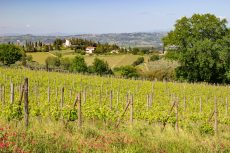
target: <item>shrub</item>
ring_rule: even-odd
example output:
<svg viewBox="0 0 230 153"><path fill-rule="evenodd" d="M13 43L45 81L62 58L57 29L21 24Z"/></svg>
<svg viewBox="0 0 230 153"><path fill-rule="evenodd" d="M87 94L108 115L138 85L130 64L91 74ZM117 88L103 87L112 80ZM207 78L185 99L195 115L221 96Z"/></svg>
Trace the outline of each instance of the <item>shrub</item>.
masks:
<svg viewBox="0 0 230 153"><path fill-rule="evenodd" d="M202 135L206 134L213 135L214 134L214 130L212 126L209 124L206 123L202 125L199 127L199 130Z"/></svg>
<svg viewBox="0 0 230 153"><path fill-rule="evenodd" d="M132 65L135 66L139 65L144 62L144 57L140 57L135 61L134 61Z"/></svg>
<svg viewBox="0 0 230 153"><path fill-rule="evenodd" d="M51 66L55 67L59 67L60 65L60 59L57 57L47 57L45 61L47 67Z"/></svg>
<svg viewBox="0 0 230 153"><path fill-rule="evenodd" d="M62 58L60 61L60 63L63 69L64 67L65 70L69 70L71 66L72 62L73 61L68 58Z"/></svg>
<svg viewBox="0 0 230 153"><path fill-rule="evenodd" d="M86 64L83 56L77 55L79 56L75 56L75 57L72 64L72 68L71 69L76 72L81 73L87 72L87 65Z"/></svg>
<svg viewBox="0 0 230 153"><path fill-rule="evenodd" d="M103 60L96 58L95 57L93 64L93 69L94 73L101 75L104 74L111 74L112 72L108 65L108 63Z"/></svg>
<svg viewBox="0 0 230 153"><path fill-rule="evenodd" d="M0 47L0 62L1 62L5 65L9 65L13 64L17 61L21 60L21 59L23 55L23 54L22 50L18 47L14 45L10 44L1 44Z"/></svg>
<svg viewBox="0 0 230 153"><path fill-rule="evenodd" d="M151 61L156 61L160 59L159 55L155 55L157 54L153 55L148 59Z"/></svg>
<svg viewBox="0 0 230 153"><path fill-rule="evenodd" d="M114 71L119 73L121 76L128 78L138 77L139 75L136 68L132 66L120 66L122 67L115 68Z"/></svg>

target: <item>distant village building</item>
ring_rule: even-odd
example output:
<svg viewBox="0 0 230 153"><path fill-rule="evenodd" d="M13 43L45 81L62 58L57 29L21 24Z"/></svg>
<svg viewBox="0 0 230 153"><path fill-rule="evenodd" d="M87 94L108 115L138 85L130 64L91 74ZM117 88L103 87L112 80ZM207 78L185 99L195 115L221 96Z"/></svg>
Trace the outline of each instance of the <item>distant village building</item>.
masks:
<svg viewBox="0 0 230 153"><path fill-rule="evenodd" d="M92 54L95 50L96 47L95 47L90 46L86 48L86 53L88 54Z"/></svg>
<svg viewBox="0 0 230 153"><path fill-rule="evenodd" d="M118 54L119 52L119 50L113 50L109 53L115 54L114 53Z"/></svg>
<svg viewBox="0 0 230 153"><path fill-rule="evenodd" d="M65 47L70 47L71 45L71 44L70 40L66 39L66 42L64 44Z"/></svg>

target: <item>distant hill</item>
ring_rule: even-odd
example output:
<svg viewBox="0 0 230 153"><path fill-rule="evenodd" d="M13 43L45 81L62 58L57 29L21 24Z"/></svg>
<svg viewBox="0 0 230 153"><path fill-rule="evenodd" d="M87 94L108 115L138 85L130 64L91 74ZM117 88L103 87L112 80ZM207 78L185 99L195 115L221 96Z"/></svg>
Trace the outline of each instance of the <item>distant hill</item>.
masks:
<svg viewBox="0 0 230 153"><path fill-rule="evenodd" d="M141 33L123 33L97 34L86 34L74 35L62 36L64 35L56 36L45 36L25 35L5 36L0 36L0 43L5 43L12 42L17 43L15 42L20 41L21 44L25 44L26 41L41 41L48 44L48 43L52 43L56 38L59 38L64 39L73 37L96 41L101 43L105 43L116 44L123 47L150 47L161 48L162 46L161 38L166 35L166 32L161 32L143 33L139 32Z"/></svg>

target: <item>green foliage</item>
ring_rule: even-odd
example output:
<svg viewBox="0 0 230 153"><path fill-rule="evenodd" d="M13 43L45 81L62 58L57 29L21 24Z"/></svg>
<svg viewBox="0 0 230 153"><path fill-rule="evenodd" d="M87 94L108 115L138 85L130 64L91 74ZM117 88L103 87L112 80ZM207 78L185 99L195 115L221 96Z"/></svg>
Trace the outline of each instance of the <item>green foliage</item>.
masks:
<svg viewBox="0 0 230 153"><path fill-rule="evenodd" d="M64 42L64 41L58 38L56 39L55 40L53 44L56 50L60 50L62 45Z"/></svg>
<svg viewBox="0 0 230 153"><path fill-rule="evenodd" d="M178 57L174 56L172 52L170 54L172 55L167 55L179 60L181 66L176 69L176 77L181 80L186 80L191 82L198 81L203 81L212 83L216 83L229 82L228 78L226 78L226 73L229 69L229 65L226 63L229 63L229 50L230 46L229 41L229 33L227 27L227 21L224 19L220 19L213 15L209 14L199 15L201 14L195 14L190 18L184 17L177 21L175 25L175 29L173 31L169 32L167 36L163 38L164 44L170 48L170 46L174 46L174 50L178 55Z"/></svg>
<svg viewBox="0 0 230 153"><path fill-rule="evenodd" d="M17 61L18 61L22 58L23 54L22 50L18 47L14 45L8 44L1 44L0 47L0 63L1 61L4 65L8 65L13 64Z"/></svg>
<svg viewBox="0 0 230 153"><path fill-rule="evenodd" d="M69 58L61 58L60 63L61 67L65 69L66 70L70 70L72 64L72 60Z"/></svg>
<svg viewBox="0 0 230 153"><path fill-rule="evenodd" d="M108 63L103 60L96 58L95 57L93 64L93 69L94 73L98 74L99 75L107 74L111 74L112 72L110 68L109 67Z"/></svg>
<svg viewBox="0 0 230 153"><path fill-rule="evenodd" d="M180 53L176 52L178 51L172 50L171 50L167 51L167 53L165 55L165 59L174 60L175 60L175 61L179 59Z"/></svg>
<svg viewBox="0 0 230 153"><path fill-rule="evenodd" d="M71 69L75 72L82 73L88 72L87 71L87 66L83 56L77 55L73 60Z"/></svg>
<svg viewBox="0 0 230 153"><path fill-rule="evenodd" d="M47 67L51 66L54 67L59 67L61 63L59 58L57 57L50 57L52 56L48 57L47 58L45 61Z"/></svg>
<svg viewBox="0 0 230 153"><path fill-rule="evenodd" d="M86 52L85 51L81 49L76 49L75 47L75 53L82 54L80 55L85 55Z"/></svg>
<svg viewBox="0 0 230 153"><path fill-rule="evenodd" d="M135 48L131 49L130 47L130 51L133 55L137 55L138 53L139 51L140 53L140 49L139 48Z"/></svg>
<svg viewBox="0 0 230 153"><path fill-rule="evenodd" d="M138 77L139 75L136 68L132 66L120 66L122 67L114 68L115 73L116 72L117 72L122 76L128 78Z"/></svg>
<svg viewBox="0 0 230 153"><path fill-rule="evenodd" d="M135 66L142 64L144 61L144 57L137 57L139 58L135 61L134 61L132 65Z"/></svg>
<svg viewBox="0 0 230 153"><path fill-rule="evenodd" d="M31 62L32 60L33 62L33 58L32 55L27 55L26 58L26 60Z"/></svg>
<svg viewBox="0 0 230 153"><path fill-rule="evenodd" d="M212 126L212 125L205 123L206 124L202 124L199 128L199 130L202 136L203 135L207 134L210 135L214 135L214 130Z"/></svg>
<svg viewBox="0 0 230 153"><path fill-rule="evenodd" d="M8 105L6 109L5 109L3 113L6 118L8 121L17 120L19 121L23 119L23 109L21 105L15 104L10 104L12 105Z"/></svg>
<svg viewBox="0 0 230 153"><path fill-rule="evenodd" d="M151 55L149 59L151 61L156 61L160 59L159 55L153 54L155 55Z"/></svg>

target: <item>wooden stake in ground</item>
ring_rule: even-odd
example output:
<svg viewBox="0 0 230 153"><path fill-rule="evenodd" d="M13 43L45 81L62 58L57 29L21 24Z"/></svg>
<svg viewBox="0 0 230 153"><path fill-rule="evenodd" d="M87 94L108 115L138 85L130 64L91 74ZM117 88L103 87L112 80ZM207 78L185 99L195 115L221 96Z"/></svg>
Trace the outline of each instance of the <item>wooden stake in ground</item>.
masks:
<svg viewBox="0 0 230 153"><path fill-rule="evenodd" d="M24 87L24 92L25 90L24 95L24 102L25 116L25 125L27 129L29 125L29 110L28 106L29 108L28 103L29 103L28 98L28 78L25 78Z"/></svg>
<svg viewBox="0 0 230 153"><path fill-rule="evenodd" d="M147 111L149 108L149 94L147 94L146 97L146 101Z"/></svg>
<svg viewBox="0 0 230 153"><path fill-rule="evenodd" d="M111 89L110 94L110 108L112 111L113 107L112 105L114 104L112 104L113 96L113 91Z"/></svg>
<svg viewBox="0 0 230 153"><path fill-rule="evenodd" d="M133 122L133 95L131 95L131 99L130 108L130 123L132 126Z"/></svg>
<svg viewBox="0 0 230 153"><path fill-rule="evenodd" d="M81 128L82 124L82 119L81 106L81 91L78 95L78 127Z"/></svg>
<svg viewBox="0 0 230 153"><path fill-rule="evenodd" d="M217 103L217 99L218 98L214 97L214 126L215 136L219 135L218 134L218 109L217 106L218 108Z"/></svg>
<svg viewBox="0 0 230 153"><path fill-rule="evenodd" d="M122 119L126 112L131 102L131 99L129 99L127 104L126 105L126 106L123 112L118 120L118 121L115 127L118 128Z"/></svg>
<svg viewBox="0 0 230 153"><path fill-rule="evenodd" d="M2 101L4 105L5 103L5 86L3 84L2 89Z"/></svg>
<svg viewBox="0 0 230 153"><path fill-rule="evenodd" d="M178 109L179 101L177 97L176 101L176 105L175 103L176 109L176 122L175 127L177 132L179 132L179 114Z"/></svg>
<svg viewBox="0 0 230 153"><path fill-rule="evenodd" d="M2 99L2 85L0 85L0 101L3 102Z"/></svg>
<svg viewBox="0 0 230 153"><path fill-rule="evenodd" d="M10 89L10 101L12 105L14 102L14 85L11 81L10 87L11 91Z"/></svg>
<svg viewBox="0 0 230 153"><path fill-rule="evenodd" d="M202 113L202 98L200 96L200 113Z"/></svg>
<svg viewBox="0 0 230 153"><path fill-rule="evenodd" d="M184 111L186 111L186 106L187 108L186 103L186 97L184 95Z"/></svg>
<svg viewBox="0 0 230 153"><path fill-rule="evenodd" d="M61 108L63 108L64 104L64 87L62 87L61 92Z"/></svg>
<svg viewBox="0 0 230 153"><path fill-rule="evenodd" d="M86 100L86 86L84 89L83 97L83 101L85 104Z"/></svg>
<svg viewBox="0 0 230 153"><path fill-rule="evenodd" d="M48 103L50 103L50 85L47 90L48 99Z"/></svg>
<svg viewBox="0 0 230 153"><path fill-rule="evenodd" d="M226 115L228 115L228 97L226 97Z"/></svg>

